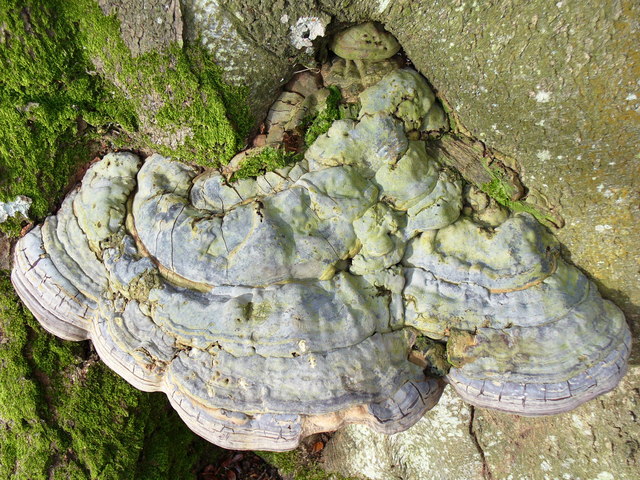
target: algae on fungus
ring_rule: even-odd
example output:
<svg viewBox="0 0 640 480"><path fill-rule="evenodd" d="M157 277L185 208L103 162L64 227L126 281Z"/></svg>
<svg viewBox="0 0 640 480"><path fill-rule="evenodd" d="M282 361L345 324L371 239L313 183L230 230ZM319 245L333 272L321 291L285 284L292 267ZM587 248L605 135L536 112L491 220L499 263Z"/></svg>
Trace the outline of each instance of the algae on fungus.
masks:
<svg viewBox="0 0 640 480"><path fill-rule="evenodd" d="M328 96L324 107L318 114L311 118L303 120L303 124L307 129L304 136L305 144L309 146L321 135L327 132L333 122L338 119L344 118L342 110L340 109L341 97L340 90L334 86L330 86Z"/></svg>
<svg viewBox="0 0 640 480"><path fill-rule="evenodd" d="M231 178L232 181L257 177L263 174L292 164L299 160L301 155L292 152L288 152L281 148L276 148L271 146L267 146L253 155L249 156L244 160L239 168L235 170Z"/></svg>

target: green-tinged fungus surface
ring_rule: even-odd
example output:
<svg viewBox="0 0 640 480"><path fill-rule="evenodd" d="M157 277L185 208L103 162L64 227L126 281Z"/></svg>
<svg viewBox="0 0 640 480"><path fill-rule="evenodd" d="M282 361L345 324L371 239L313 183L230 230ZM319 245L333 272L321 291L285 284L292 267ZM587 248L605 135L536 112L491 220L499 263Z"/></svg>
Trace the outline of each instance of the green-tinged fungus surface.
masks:
<svg viewBox="0 0 640 480"><path fill-rule="evenodd" d="M360 94L360 112L355 119L335 119L295 164L284 164L255 178L191 166L154 153L143 161L131 153L110 154L90 167L81 186L67 197L58 213L30 231L17 245L12 278L17 291L46 329L66 339L91 339L104 362L140 390L165 392L182 418L198 435L227 448L282 450L294 448L305 435L335 429L346 423L362 423L389 434L409 428L440 398L444 377L467 402L531 416L562 412L615 387L625 370L630 340L624 317L614 305L602 299L585 275L559 258L556 240L529 214L487 214L491 202L464 188L459 175L430 157L420 135L431 130L427 120L436 102L425 80L412 70L396 69ZM271 129L283 123L304 99L281 97L274 106ZM250 168L252 159L283 154L269 145L242 159L234 172ZM417 332L437 344L420 355L413 348ZM463 214L465 202L474 214Z"/></svg>
<svg viewBox="0 0 640 480"><path fill-rule="evenodd" d="M330 44L330 48L341 58L345 60L344 75L348 76L353 64L357 69L357 76L366 77L367 73L366 65L377 63L392 57L400 50L400 45L394 37L372 21L343 30L335 35Z"/></svg>

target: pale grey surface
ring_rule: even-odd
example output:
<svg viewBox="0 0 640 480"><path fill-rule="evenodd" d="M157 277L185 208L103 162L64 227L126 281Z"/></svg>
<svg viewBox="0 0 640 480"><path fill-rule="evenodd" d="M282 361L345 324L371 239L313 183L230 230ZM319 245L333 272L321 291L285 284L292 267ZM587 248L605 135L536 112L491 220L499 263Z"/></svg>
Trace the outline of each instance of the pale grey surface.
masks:
<svg viewBox="0 0 640 480"><path fill-rule="evenodd" d="M249 42L242 48L225 48L219 64L226 69L246 72L241 79L256 93L251 102L275 98L278 86L288 78L290 65L282 65L284 58L310 66L308 61L296 58L288 30L301 17L330 15L332 20L326 27L326 38L346 26L373 20L379 22L397 38L415 68L429 79L441 98L446 99L461 126L490 147L506 155L507 164L516 170L529 192L527 200L564 218L566 226L557 233L572 261L596 280L601 291L623 308L628 318L640 332L640 299L638 257L640 224L637 220L640 158L637 154L640 120L637 58L639 3L633 0L562 2L500 0L487 5L439 0L427 2L399 2L359 0L328 0L273 4L254 0L196 0L185 2L230 18L229 29ZM187 15L184 30L221 32L209 23ZM262 49L283 53L281 61L264 61ZM227 45L219 33L211 43L214 53ZM322 36L314 42L322 53Z"/></svg>
<svg viewBox="0 0 640 480"><path fill-rule="evenodd" d="M26 218L28 218L28 214L32 201L29 197L19 195L14 198L16 199L5 202L0 202L0 223L5 222L8 218L22 215Z"/></svg>
<svg viewBox="0 0 640 480"><path fill-rule="evenodd" d="M438 480L482 479L483 460L469 432L469 425L472 420L472 407L462 401L451 389L447 388L436 406L424 415L422 419L406 431L390 436L380 434L364 426L358 425L347 426L335 434L326 446L324 455L325 467L330 472L336 471L346 476L376 480L422 480L426 478Z"/></svg>
<svg viewBox="0 0 640 480"><path fill-rule="evenodd" d="M361 106L360 117L377 113L385 113L394 116L402 121L406 130L426 130L429 117L428 113L435 102L435 96L418 72L412 69L403 69L392 75L388 75L374 86L368 89L360 95Z"/></svg>
<svg viewBox="0 0 640 480"><path fill-rule="evenodd" d="M134 57L152 51L164 51L175 45L182 45L183 23L180 0L144 0L140 1L122 0L97 0L105 15L116 15L121 25L120 31L123 39Z"/></svg>
<svg viewBox="0 0 640 480"><path fill-rule="evenodd" d="M555 271L558 256L557 242L553 236L529 214L520 214L510 218L494 229L485 229L471 220L463 217L458 222L417 238L410 242L404 264L433 272L435 276L456 284L462 283L482 286L496 293L523 289L546 278Z"/></svg>
<svg viewBox="0 0 640 480"><path fill-rule="evenodd" d="M581 272L559 261L555 240L528 214L516 214L494 228L484 228L461 214L463 186L457 176L426 155L423 142L407 140L406 124L384 111L360 112L359 120L339 120L307 150L303 166L291 177L295 167L229 186L211 173L153 154L141 165L132 153L110 154L90 168L81 186L55 215L18 242L13 280L18 292L48 329L68 339L91 338L106 363L139 389L165 391L188 424L207 439L227 447L283 450L295 447L303 434L336 429L346 423L362 423L389 434L408 428L439 400L443 380L426 379L421 368L408 360L416 331L447 342L448 355L455 366L447 378L468 402L532 416L565 411L615 386L624 373L630 335L619 309L601 298ZM396 81L409 75L423 93L429 90L423 78L399 69L360 96L395 92ZM421 95L412 95L401 111L426 117ZM525 315L539 297L538 321L518 323L518 307ZM463 310L472 310L465 325L458 321ZM417 178L427 175L422 193Z"/></svg>
<svg viewBox="0 0 640 480"><path fill-rule="evenodd" d="M640 381L640 368L633 365L615 390L570 412L541 418L528 418L470 406L462 401L450 388L445 389L440 402L415 425L406 431L392 436L382 435L360 425L347 426L335 434L325 448L324 463L326 469L356 478L376 480L423 480L427 478L437 480L529 480L533 479L636 480L640 458L638 443L640 407L637 391Z"/></svg>

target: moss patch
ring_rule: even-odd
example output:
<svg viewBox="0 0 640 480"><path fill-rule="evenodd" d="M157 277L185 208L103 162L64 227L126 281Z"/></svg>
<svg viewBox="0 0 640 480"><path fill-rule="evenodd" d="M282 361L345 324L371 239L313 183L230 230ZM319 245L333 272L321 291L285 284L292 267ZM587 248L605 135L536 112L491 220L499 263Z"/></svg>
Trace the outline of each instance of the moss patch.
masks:
<svg viewBox="0 0 640 480"><path fill-rule="evenodd" d="M354 480L350 477L344 477L335 473L329 473L323 470L317 463L305 459L305 454L300 449L288 452L255 452L266 461L277 468L280 474L285 478L293 480Z"/></svg>
<svg viewBox="0 0 640 480"><path fill-rule="evenodd" d="M21 193L33 199L31 210L33 217L40 218L51 209L51 201L63 188L80 157L88 153L78 120L85 116L100 124L107 123L107 119L132 129L136 126L135 115L125 102L113 98L102 80L87 73L92 69L83 52L76 42L77 29L64 16L61 2L22 2L11 0L1 0L0 5L0 23L2 31L2 40L0 44L0 64L3 72L0 81L0 193L0 201L9 200ZM3 231L16 235L20 222L14 221L0 225Z"/></svg>
<svg viewBox="0 0 640 480"><path fill-rule="evenodd" d="M121 91L138 115L143 134L157 129L158 135L151 134L141 138L163 153L185 160L208 165L220 165L226 163L239 149L252 124L246 104L247 89L225 85L221 79L222 70L210 60L203 48L197 45L190 45L183 48L176 45L165 52L149 52L133 58L120 36L119 22L115 16L105 17L96 2L88 0L75 0L67 3L66 10L71 20L78 24L78 44L99 71ZM158 143L159 135L164 146Z"/></svg>
<svg viewBox="0 0 640 480"><path fill-rule="evenodd" d="M480 185L480 189L499 203L514 212L526 212L534 216L540 222L548 226L558 226L559 220L553 216L538 209L522 200L516 201L511 200L511 196L513 192L512 186L507 182L502 180L495 172L490 170L493 177L491 181Z"/></svg>
<svg viewBox="0 0 640 480"><path fill-rule="evenodd" d="M226 85L221 81L221 71L199 46L174 47L163 53L152 52L133 58L119 35L119 24L116 18L104 16L97 3L92 0L0 0L0 63L3 73L0 79L0 201L12 200L16 195L25 195L34 200L29 215L35 220L41 220L54 206L73 171L89 159L90 146L105 132L114 128L123 130L129 135L108 147L151 148L186 161L218 166L225 163L239 150L252 124L246 102L247 90ZM0 224L0 230L16 236L22 223L16 219ZM167 141L160 145L167 138L175 138L175 145Z"/></svg>
<svg viewBox="0 0 640 480"><path fill-rule="evenodd" d="M326 101L325 107L314 117L306 119L303 123L306 125L306 131L304 136L305 144L309 146L321 135L327 132L334 121L342 118L341 113L346 111L343 108L341 111L340 104L342 97L339 88L332 86L328 86L329 94Z"/></svg>
<svg viewBox="0 0 640 480"><path fill-rule="evenodd" d="M266 172L275 170L294 163L300 160L303 155L293 152L287 152L282 148L278 148L267 146L255 155L247 157L242 163L239 169L233 175L231 179L233 181L246 178L258 177Z"/></svg>
<svg viewBox="0 0 640 480"><path fill-rule="evenodd" d="M194 478L198 460L204 457L215 459L220 450L194 435L171 409L164 395L139 392L113 373L92 354L87 351L88 343L64 342L46 333L13 293L7 272L0 271L0 416L0 478L31 479L159 479Z"/></svg>

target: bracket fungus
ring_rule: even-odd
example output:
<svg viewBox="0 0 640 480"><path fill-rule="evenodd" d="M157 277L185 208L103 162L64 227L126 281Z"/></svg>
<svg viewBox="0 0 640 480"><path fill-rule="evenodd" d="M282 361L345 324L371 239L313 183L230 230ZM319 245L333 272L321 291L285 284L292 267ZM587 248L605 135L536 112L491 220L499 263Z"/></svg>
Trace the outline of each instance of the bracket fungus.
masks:
<svg viewBox="0 0 640 480"><path fill-rule="evenodd" d="M81 185L66 198L58 212L17 242L12 280L19 295L46 329L68 340L91 339L103 361L140 390L165 392L174 408L196 433L225 448L279 450L293 449L303 436L357 421L389 434L408 428L437 402L446 382L471 404L531 416L563 412L615 387L625 372L631 337L620 309L602 297L583 273L560 258L556 240L529 214L498 215L493 226L463 212L463 184L458 174L427 155L423 133L443 114L425 80L414 70L396 69L360 94L361 108L357 119L339 119L307 149L302 161L258 177L231 183L217 171L199 169L155 154L143 161L131 153L111 153L90 167ZM448 362L416 354L416 337L437 345L429 351L447 355ZM436 362L439 368L425 368L425 363Z"/></svg>
<svg viewBox="0 0 640 480"><path fill-rule="evenodd" d="M348 75L352 62L356 66L359 75L364 76L366 72L365 64L370 63L376 63L390 58L397 54L401 47L397 40L389 33L373 22L367 22L344 30L333 37L330 43L330 49L345 61L345 75Z"/></svg>

